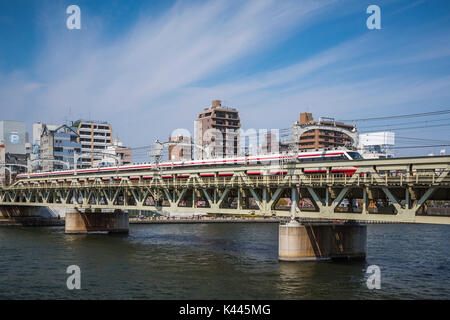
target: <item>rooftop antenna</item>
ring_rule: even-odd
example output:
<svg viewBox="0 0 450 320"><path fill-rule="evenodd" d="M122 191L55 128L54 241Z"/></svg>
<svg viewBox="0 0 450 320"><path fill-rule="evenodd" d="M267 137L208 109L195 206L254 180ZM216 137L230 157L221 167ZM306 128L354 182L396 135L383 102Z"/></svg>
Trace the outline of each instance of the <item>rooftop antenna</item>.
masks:
<svg viewBox="0 0 450 320"><path fill-rule="evenodd" d="M68 118L66 114L63 118L63 122L66 126L68 123Z"/></svg>

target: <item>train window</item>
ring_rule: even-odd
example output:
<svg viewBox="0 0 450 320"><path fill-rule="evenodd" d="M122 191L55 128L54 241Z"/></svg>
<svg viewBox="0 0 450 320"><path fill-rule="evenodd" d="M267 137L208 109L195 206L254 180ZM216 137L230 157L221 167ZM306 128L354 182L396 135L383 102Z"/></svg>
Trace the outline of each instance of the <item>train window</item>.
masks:
<svg viewBox="0 0 450 320"><path fill-rule="evenodd" d="M346 158L342 155L340 156L331 156L331 157L329 156L325 158L324 159L324 160L329 161L333 161L346 160Z"/></svg>
<svg viewBox="0 0 450 320"><path fill-rule="evenodd" d="M363 158L358 152L357 152L347 152L350 157L354 160L364 159Z"/></svg>

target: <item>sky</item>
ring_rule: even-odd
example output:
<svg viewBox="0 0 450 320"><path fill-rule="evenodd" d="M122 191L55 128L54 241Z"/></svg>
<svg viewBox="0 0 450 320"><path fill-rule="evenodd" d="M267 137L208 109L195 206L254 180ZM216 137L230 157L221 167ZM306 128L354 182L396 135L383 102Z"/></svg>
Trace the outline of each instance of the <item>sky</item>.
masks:
<svg viewBox="0 0 450 320"><path fill-rule="evenodd" d="M450 110L450 2L435 0L338 1L334 0L172 1L124 1L0 0L0 119L25 121L30 131L32 122L58 124L81 118L111 122L114 136L133 148L150 145L157 139L165 142L175 129L184 128L192 132L197 115L215 99L221 99L224 105L238 109L243 129L256 128L290 128L301 112L312 112L316 120L321 116L339 119L356 119L446 110ZM450 143L450 114L432 118L420 118L356 123L361 131L402 127L398 123L415 123L418 128L396 130L398 146L409 146ZM368 29L366 22L370 15L365 11L372 3L381 7L381 29ZM77 4L81 11L81 29L68 29L66 7ZM403 155L438 153L442 147L399 149Z"/></svg>

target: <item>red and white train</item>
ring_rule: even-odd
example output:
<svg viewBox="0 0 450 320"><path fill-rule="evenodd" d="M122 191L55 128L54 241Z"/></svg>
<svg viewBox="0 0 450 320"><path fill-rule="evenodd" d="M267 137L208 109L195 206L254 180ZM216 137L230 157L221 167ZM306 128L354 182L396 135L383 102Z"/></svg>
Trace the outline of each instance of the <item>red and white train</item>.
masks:
<svg viewBox="0 0 450 320"><path fill-rule="evenodd" d="M259 155L244 157L234 157L214 159L191 160L181 161L167 161L159 163L159 167L163 169L181 168L226 167L230 167L238 165L256 165L273 163L275 164L284 161L292 161L295 155L289 154L273 154L269 155ZM334 150L329 150L301 152L297 155L297 161L302 163L311 162L338 161L346 161L363 159L359 152L343 149L338 149ZM139 164L135 164L119 166L113 166L94 168L76 169L77 176L110 173L128 173L135 174L147 170L155 169L157 164L151 163L143 163ZM18 174L16 180L31 178L39 178L67 176L73 176L75 172L72 168L71 170L64 170L48 172L38 172L27 174ZM352 167L338 168L332 172L340 172L348 174L357 171L353 165ZM306 173L326 172L320 168L310 168L303 171ZM251 175L256 174L260 174L259 171L252 171L250 168L247 173ZM284 171L270 172L273 174L287 173ZM220 175L230 175L230 173L219 174Z"/></svg>

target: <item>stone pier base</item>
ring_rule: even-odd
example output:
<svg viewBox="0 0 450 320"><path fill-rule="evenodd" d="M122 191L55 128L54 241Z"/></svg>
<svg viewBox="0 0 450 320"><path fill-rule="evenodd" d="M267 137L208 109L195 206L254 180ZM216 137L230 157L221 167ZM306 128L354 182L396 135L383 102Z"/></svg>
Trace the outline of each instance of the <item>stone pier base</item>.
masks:
<svg viewBox="0 0 450 320"><path fill-rule="evenodd" d="M366 248L367 232L366 225L354 224L302 224L295 221L279 226L279 261L315 261L335 259L365 259L366 253Z"/></svg>
<svg viewBox="0 0 450 320"><path fill-rule="evenodd" d="M97 232L120 233L128 233L129 229L129 220L128 213L123 211L107 212L82 212L75 210L66 213L65 222L65 233L82 233Z"/></svg>

